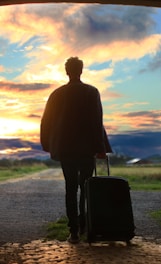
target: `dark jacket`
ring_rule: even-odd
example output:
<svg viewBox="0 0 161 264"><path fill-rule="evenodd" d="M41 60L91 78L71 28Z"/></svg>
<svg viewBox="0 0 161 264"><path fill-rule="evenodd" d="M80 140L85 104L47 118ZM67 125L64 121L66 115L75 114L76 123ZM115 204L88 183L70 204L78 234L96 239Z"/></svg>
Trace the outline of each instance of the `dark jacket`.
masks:
<svg viewBox="0 0 161 264"><path fill-rule="evenodd" d="M51 158L56 160L60 160L67 157L69 158L78 157L78 158L92 156L97 153L104 152L112 152L105 149L104 137L104 130L102 120L102 107L98 90L94 87L83 83L80 81L75 82L70 82L67 84L62 86L54 91L49 97L41 122L40 138L43 149L51 154Z"/></svg>

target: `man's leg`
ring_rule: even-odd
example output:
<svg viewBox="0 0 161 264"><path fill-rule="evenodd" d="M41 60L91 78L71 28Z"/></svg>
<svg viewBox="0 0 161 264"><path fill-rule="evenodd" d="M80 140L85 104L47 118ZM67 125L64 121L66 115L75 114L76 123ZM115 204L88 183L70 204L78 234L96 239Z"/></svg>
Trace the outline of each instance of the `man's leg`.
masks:
<svg viewBox="0 0 161 264"><path fill-rule="evenodd" d="M95 162L94 157L90 157L92 158L87 158L81 161L80 166L80 173L79 177L80 190L81 190L80 194L79 209L80 213L79 217L80 233L84 233L85 229L86 220L85 203L85 182L88 178L92 177L95 164Z"/></svg>
<svg viewBox="0 0 161 264"><path fill-rule="evenodd" d="M73 234L77 234L78 232L78 214L77 201L78 183L78 171L76 162L75 162L71 160L64 160L60 162L62 163L61 164L65 180L66 196L66 208L67 216L69 221L68 225L70 229L70 233Z"/></svg>

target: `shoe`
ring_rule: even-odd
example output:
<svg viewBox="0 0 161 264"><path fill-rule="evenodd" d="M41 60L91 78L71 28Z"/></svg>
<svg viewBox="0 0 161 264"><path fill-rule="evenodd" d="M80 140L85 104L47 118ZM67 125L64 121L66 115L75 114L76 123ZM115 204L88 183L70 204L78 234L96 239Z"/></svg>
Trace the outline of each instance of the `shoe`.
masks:
<svg viewBox="0 0 161 264"><path fill-rule="evenodd" d="M67 240L68 242L74 244L78 244L80 241L80 239L78 235L79 234L71 233Z"/></svg>

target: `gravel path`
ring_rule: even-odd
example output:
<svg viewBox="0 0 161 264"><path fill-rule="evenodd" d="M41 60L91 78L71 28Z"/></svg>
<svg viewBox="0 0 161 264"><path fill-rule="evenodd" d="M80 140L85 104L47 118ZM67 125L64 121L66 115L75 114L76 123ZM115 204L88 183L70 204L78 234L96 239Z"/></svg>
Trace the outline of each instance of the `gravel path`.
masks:
<svg viewBox="0 0 161 264"><path fill-rule="evenodd" d="M64 181L62 173L60 169L48 169L48 170L24 177L25 178L0 183L0 244L7 242L19 242L25 243L34 240L43 238L45 235L45 227L47 223L55 220L65 214L64 191ZM142 236L149 240L157 239L161 241L161 227L149 216L149 212L161 209L161 192L131 191L131 195L133 207L134 217L136 228L136 236Z"/></svg>

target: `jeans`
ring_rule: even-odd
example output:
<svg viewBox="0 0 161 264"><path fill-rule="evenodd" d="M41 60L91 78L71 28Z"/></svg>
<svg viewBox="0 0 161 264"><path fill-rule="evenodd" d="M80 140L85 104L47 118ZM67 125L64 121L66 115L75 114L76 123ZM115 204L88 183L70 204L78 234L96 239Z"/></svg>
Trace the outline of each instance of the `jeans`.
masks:
<svg viewBox="0 0 161 264"><path fill-rule="evenodd" d="M80 227L80 229L86 228L85 227L85 221L86 223L85 214L85 181L90 177L92 177L95 164L94 161L94 157L88 157L90 158L72 159L65 159L61 160L61 165L63 172L65 180L65 187L66 193L65 197L66 205L66 211L68 219L68 224L71 233L77 233ZM78 189L80 186L79 207L78 204Z"/></svg>

